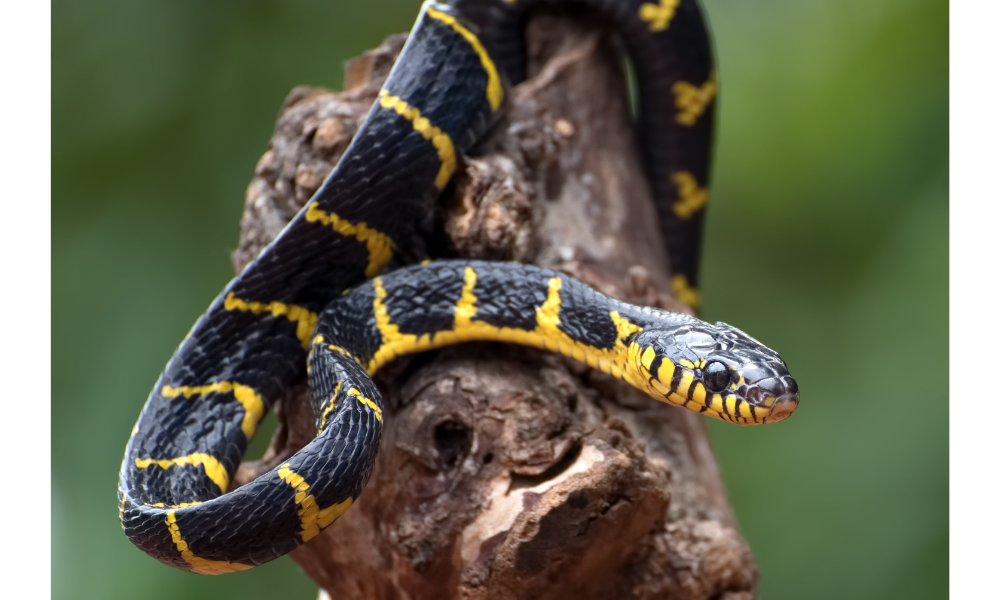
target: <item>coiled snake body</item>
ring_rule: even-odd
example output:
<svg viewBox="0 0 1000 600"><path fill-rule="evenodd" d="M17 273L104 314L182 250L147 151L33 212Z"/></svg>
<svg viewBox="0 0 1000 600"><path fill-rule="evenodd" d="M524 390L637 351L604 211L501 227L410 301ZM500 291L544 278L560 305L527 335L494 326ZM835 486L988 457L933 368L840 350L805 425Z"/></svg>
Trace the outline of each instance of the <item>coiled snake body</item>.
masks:
<svg viewBox="0 0 1000 600"><path fill-rule="evenodd" d="M440 261L381 272L407 244L454 172L461 154L471 147L502 110L508 86L523 79L523 21L532 1L454 0L450 3L426 2L400 56L361 129L323 185L280 235L221 293L184 339L154 387L126 446L118 492L122 527L139 548L168 565L208 575L243 570L281 556L315 536L351 506L368 480L376 455L383 416L382 397L369 376L396 356L469 340L494 340L525 344L560 352L620 378L660 400L741 425L781 421L797 408L798 389L778 354L725 323L709 324L685 315L629 305L607 297L566 276L532 266L478 261ZM695 276L708 169L716 82L704 20L694 0L574 0L606 14L621 33L638 72L643 150L680 300L696 302ZM232 491L228 485L261 419L277 398L308 371L317 421L317 437L281 466Z"/></svg>

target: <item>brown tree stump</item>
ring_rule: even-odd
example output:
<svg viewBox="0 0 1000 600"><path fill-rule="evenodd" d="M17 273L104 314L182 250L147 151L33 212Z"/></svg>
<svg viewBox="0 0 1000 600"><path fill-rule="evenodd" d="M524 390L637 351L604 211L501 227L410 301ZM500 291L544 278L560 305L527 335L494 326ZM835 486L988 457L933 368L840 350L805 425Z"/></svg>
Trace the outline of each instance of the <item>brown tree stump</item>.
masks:
<svg viewBox="0 0 1000 600"><path fill-rule="evenodd" d="M755 597L758 567L735 527L701 416L656 402L621 382L561 357L528 348L479 342L397 361L377 377L388 407L379 457L370 483L347 515L291 555L332 598L657 598L742 600ZM439 228L448 248L460 256L530 262L567 272L619 299L681 311L687 307L656 290L670 290L667 261L632 128L619 47L600 23L570 13L538 12L528 26L529 79L512 90L510 106L502 120L464 163L440 202ZM284 103L269 150L263 155L248 189L240 245L232 257L239 272L312 195L339 158L373 102L405 38L394 36L348 65L344 93L305 87L294 88ZM240 466L237 485L279 464L313 437L315 425L304 383L281 400L277 410L281 423L263 459Z"/></svg>

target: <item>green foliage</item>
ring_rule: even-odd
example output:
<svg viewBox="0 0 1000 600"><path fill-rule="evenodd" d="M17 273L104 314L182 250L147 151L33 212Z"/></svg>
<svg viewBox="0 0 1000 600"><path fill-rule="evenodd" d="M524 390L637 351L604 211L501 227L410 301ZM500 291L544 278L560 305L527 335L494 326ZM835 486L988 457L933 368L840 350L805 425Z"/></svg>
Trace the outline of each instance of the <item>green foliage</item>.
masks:
<svg viewBox="0 0 1000 600"><path fill-rule="evenodd" d="M762 568L761 598L939 598L947 593L947 4L939 0L706 0L719 58L721 114L703 273L706 318L734 323L782 352L800 383L803 400L798 414L778 426L747 429L712 423L712 438L738 521ZM243 194L285 94L298 83L339 88L344 60L411 26L418 2L220 1L132 2L107 0L77 3L53 2L53 465L53 595L57 598L192 598L247 597L314 598L315 587L289 559L223 578L193 576L166 568L134 549L118 529L114 477L132 424L161 367L190 326L232 274L227 254L236 243Z"/></svg>

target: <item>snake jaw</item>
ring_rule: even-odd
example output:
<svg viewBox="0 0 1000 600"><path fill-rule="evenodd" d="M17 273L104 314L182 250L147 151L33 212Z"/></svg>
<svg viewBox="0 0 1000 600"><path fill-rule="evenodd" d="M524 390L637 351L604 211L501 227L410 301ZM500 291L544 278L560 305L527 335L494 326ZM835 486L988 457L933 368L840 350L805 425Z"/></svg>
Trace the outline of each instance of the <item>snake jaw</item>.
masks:
<svg viewBox="0 0 1000 600"><path fill-rule="evenodd" d="M768 414L762 422L769 423L775 423L784 420L797 410L799 399L798 393L793 396L779 398L771 408Z"/></svg>

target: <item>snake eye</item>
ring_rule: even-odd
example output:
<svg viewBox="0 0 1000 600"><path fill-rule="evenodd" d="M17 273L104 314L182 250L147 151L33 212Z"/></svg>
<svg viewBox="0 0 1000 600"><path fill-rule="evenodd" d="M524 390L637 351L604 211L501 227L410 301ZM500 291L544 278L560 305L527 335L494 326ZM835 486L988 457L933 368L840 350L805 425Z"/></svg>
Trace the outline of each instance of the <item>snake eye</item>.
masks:
<svg viewBox="0 0 1000 600"><path fill-rule="evenodd" d="M730 382L730 371L722 362L712 362L708 364L703 373L704 383L708 391L715 393L719 393L726 389Z"/></svg>

